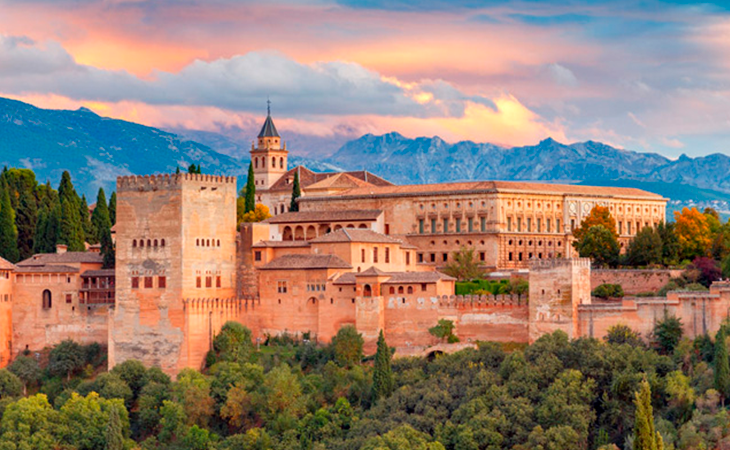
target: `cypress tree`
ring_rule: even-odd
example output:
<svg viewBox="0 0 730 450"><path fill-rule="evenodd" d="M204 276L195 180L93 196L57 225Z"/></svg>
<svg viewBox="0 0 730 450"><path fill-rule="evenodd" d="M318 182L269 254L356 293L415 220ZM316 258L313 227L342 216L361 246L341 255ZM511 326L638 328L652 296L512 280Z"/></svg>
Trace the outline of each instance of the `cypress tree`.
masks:
<svg viewBox="0 0 730 450"><path fill-rule="evenodd" d="M46 230L48 223L48 218L49 212L47 207L43 206L40 210L38 214L38 220L37 220L35 233L33 241L33 253L46 253Z"/></svg>
<svg viewBox="0 0 730 450"><path fill-rule="evenodd" d="M21 260L29 258L33 253L34 242L38 220L38 208L37 201L32 188L29 186L24 185L19 194L16 222L18 233L18 242L19 256Z"/></svg>
<svg viewBox="0 0 730 450"><path fill-rule="evenodd" d="M89 211L88 203L86 199L85 195L82 195L79 208L79 213L83 231L84 233L84 241L89 243L94 244L98 242L97 237L97 232L93 225Z"/></svg>
<svg viewBox="0 0 730 450"><path fill-rule="evenodd" d="M289 211L294 212L298 211L298 204L296 201L301 195L300 182L299 177L299 173L298 169L295 173L293 184L291 202L290 206Z"/></svg>
<svg viewBox="0 0 730 450"><path fill-rule="evenodd" d="M109 215L109 211L104 190L100 188L97 195L96 205L91 217L91 221L96 231L96 236L97 242L101 242L102 236L107 230L111 228L111 220Z"/></svg>
<svg viewBox="0 0 730 450"><path fill-rule="evenodd" d="M117 201L116 192L112 192L110 199L108 208L110 221L113 227L116 223L116 207Z"/></svg>
<svg viewBox="0 0 730 450"><path fill-rule="evenodd" d="M15 213L11 205L9 190L6 184L2 183L0 190L0 256L13 263L18 262L19 258L18 243L18 235L15 223Z"/></svg>
<svg viewBox="0 0 730 450"><path fill-rule="evenodd" d="M728 358L728 353L726 341L726 334L725 327L720 327L716 335L715 346L714 365L715 363L714 378L714 384L717 391L722 395L723 401L723 407L725 401L730 395L730 364Z"/></svg>
<svg viewBox="0 0 730 450"><path fill-rule="evenodd" d="M109 412L109 421L105 432L106 446L107 450L124 450L124 437L122 424L117 405L112 405Z"/></svg>
<svg viewBox="0 0 730 450"><path fill-rule="evenodd" d="M108 227L103 229L100 240L101 246L101 253L103 257L103 269L111 269L115 267L115 250L113 241L111 235L111 231Z"/></svg>
<svg viewBox="0 0 730 450"><path fill-rule="evenodd" d="M634 450L663 450L663 440L658 432L656 432L654 423L653 410L651 403L651 392L649 384L645 379L640 384L640 389L635 394L635 416L634 439L633 445Z"/></svg>
<svg viewBox="0 0 730 450"><path fill-rule="evenodd" d="M254 172L252 164L249 164L248 175L245 191L245 203L244 214L255 210L255 193Z"/></svg>
<svg viewBox="0 0 730 450"><path fill-rule="evenodd" d="M374 400L381 398L390 396L394 389L394 381L391 366L391 352L384 338L383 332L381 329L377 343L377 349L374 362L373 381L372 391Z"/></svg>
<svg viewBox="0 0 730 450"><path fill-rule="evenodd" d="M69 251L85 251L84 240L84 232L79 214L78 204L66 198L61 198L61 216L58 242L67 245Z"/></svg>

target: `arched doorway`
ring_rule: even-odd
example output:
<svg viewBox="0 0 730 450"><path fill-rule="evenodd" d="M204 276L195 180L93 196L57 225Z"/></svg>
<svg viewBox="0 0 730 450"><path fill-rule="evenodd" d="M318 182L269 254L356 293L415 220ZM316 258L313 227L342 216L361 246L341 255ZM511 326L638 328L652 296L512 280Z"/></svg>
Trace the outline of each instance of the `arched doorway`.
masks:
<svg viewBox="0 0 730 450"><path fill-rule="evenodd" d="M316 232L316 230L314 226L310 225L307 229L306 236L306 240L312 240L316 238L317 237Z"/></svg>
<svg viewBox="0 0 730 450"><path fill-rule="evenodd" d="M283 231L283 240L286 241L292 241L293 239L293 234L292 230L290 226L286 226Z"/></svg>
<svg viewBox="0 0 730 450"><path fill-rule="evenodd" d="M369 284L365 284L363 288L363 296L366 297L372 297L372 289L370 285Z"/></svg>

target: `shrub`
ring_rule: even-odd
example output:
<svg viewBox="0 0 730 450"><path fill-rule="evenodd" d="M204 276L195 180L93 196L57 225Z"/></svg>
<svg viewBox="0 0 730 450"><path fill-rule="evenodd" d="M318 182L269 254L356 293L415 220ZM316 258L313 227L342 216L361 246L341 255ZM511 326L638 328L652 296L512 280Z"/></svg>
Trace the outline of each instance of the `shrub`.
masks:
<svg viewBox="0 0 730 450"><path fill-rule="evenodd" d="M596 287L592 293L592 295L596 297L605 299L610 298L620 298L624 296L624 293L621 285L615 284L604 283Z"/></svg>

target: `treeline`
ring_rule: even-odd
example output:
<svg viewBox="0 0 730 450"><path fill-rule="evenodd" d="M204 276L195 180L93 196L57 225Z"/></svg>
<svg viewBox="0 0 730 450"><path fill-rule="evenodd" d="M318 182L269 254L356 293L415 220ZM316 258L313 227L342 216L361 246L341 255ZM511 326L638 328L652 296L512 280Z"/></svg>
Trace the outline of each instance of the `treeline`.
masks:
<svg viewBox="0 0 730 450"><path fill-rule="evenodd" d="M52 188L50 182L39 184L32 170L5 167L0 175L0 256L12 262L17 262L25 259L36 253L46 253L55 252L57 243L67 245L69 251L82 251L86 249L85 243L101 245L105 267L114 267L114 251L111 235L111 228L115 222L116 208L116 194L113 192L108 204L104 190L100 188L96 200L96 206L90 216L88 203L85 195L79 196L73 186L69 172L64 171L57 190Z"/></svg>
<svg viewBox="0 0 730 450"><path fill-rule="evenodd" d="M250 332L238 323L227 323L215 340L204 371L185 369L173 381L157 368L146 369L141 363L131 360L103 373L104 356L96 346L82 347L67 340L39 360L32 355L18 358L7 370L0 370L0 450L32 448L210 450L359 450L499 450L613 450L622 449L651 450L727 448L730 443L730 416L726 407L730 389L726 325L714 337L684 338L680 321L668 316L659 322L648 342L626 326L613 327L604 341L585 338L570 341L563 331L544 336L531 345L506 347L496 343L480 343L478 348L432 358L394 358L382 335L374 358L363 358L361 337L352 326L342 328L330 346L284 336L253 344Z"/></svg>

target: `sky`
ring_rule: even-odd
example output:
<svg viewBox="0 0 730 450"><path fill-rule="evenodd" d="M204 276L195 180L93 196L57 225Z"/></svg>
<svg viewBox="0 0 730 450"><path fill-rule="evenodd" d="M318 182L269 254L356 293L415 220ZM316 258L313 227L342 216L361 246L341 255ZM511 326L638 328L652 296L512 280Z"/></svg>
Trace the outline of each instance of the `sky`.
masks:
<svg viewBox="0 0 730 450"><path fill-rule="evenodd" d="M154 126L212 131L251 130L263 122L269 98L279 130L323 139L398 132L410 137L437 135L449 142L468 140L509 146L532 145L548 136L565 143L593 140L632 150L660 153L671 158L730 152L730 10L725 2L561 0L538 1L470 0L145 0L0 0L0 95L47 108L75 109L84 105L99 114Z"/></svg>

